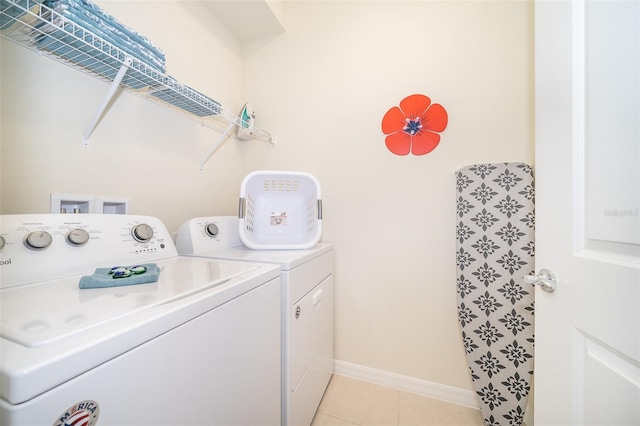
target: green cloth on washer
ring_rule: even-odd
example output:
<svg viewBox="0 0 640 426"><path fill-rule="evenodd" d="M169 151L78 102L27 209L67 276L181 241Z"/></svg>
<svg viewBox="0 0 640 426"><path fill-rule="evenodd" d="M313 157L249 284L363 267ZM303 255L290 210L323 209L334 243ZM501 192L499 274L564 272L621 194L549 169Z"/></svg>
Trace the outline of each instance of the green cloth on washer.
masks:
<svg viewBox="0 0 640 426"><path fill-rule="evenodd" d="M80 279L79 286L81 289L96 288L115 287L133 285L154 282L158 280L160 271L157 265L153 263L139 265L147 268L147 271L141 274L137 274L122 278L113 278L113 275L109 273L113 268L97 268L92 275L84 276Z"/></svg>

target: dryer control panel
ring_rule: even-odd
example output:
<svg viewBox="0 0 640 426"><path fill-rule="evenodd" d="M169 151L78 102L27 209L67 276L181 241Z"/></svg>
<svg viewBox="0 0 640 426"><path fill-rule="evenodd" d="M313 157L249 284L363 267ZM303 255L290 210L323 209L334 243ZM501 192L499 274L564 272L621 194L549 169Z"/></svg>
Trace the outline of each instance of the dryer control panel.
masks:
<svg viewBox="0 0 640 426"><path fill-rule="evenodd" d="M238 229L239 223L238 217L234 216L213 216L194 218L189 220L180 226L176 241L177 250L182 255L198 255L216 250L243 246L240 238Z"/></svg>
<svg viewBox="0 0 640 426"><path fill-rule="evenodd" d="M89 214L35 214L31 215L0 215L0 287L4 288L79 274L90 273L97 267L129 265L133 259L137 263L144 263L177 256L177 251L168 231L162 222L156 217L131 215Z"/></svg>

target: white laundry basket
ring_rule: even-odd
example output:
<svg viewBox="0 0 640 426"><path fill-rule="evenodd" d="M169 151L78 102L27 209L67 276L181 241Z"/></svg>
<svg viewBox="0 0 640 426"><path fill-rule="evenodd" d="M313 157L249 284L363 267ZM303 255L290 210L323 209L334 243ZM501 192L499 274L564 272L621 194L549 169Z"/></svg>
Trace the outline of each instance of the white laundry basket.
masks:
<svg viewBox="0 0 640 426"><path fill-rule="evenodd" d="M244 245L252 249L305 249L313 247L320 239L322 232L322 206L320 185L317 179L310 174L301 172L269 171L257 171L249 174L242 181L240 193L239 216L239 234Z"/></svg>

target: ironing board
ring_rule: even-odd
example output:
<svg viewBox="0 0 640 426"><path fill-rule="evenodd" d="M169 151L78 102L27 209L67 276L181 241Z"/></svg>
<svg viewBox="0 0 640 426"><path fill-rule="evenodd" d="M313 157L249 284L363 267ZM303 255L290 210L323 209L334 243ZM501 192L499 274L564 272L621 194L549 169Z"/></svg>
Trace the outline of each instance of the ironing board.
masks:
<svg viewBox="0 0 640 426"><path fill-rule="evenodd" d="M524 163L494 163L469 166L456 171L456 193L457 205L456 248L458 317L470 372L486 425L521 425L526 407L533 376L534 317L534 290L523 283L523 276L534 273L534 188L532 167Z"/></svg>

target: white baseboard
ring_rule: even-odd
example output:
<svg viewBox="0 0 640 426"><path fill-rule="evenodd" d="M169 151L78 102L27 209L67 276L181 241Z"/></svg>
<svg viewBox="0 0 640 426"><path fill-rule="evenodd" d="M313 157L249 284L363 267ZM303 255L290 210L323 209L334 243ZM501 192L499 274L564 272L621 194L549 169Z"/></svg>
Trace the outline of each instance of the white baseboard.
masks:
<svg viewBox="0 0 640 426"><path fill-rule="evenodd" d="M339 360L334 360L334 373L360 380L403 391L479 410L479 403L474 392L450 386L393 373L375 369Z"/></svg>

